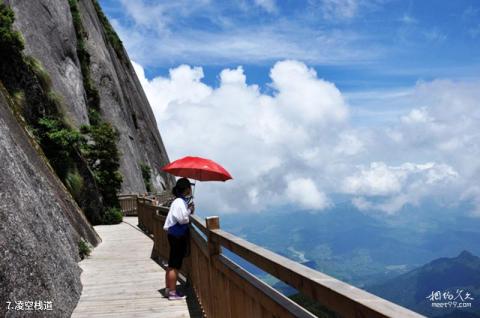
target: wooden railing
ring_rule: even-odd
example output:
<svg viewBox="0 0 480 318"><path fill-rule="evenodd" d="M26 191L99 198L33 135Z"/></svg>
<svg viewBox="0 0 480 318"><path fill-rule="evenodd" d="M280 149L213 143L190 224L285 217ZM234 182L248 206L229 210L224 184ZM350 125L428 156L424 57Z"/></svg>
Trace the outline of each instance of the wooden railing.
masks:
<svg viewBox="0 0 480 318"><path fill-rule="evenodd" d="M172 199L172 195L169 190L157 193L146 193L141 195L133 194L122 194L118 195L120 206L122 211L125 216L138 216L137 205L137 198L143 198L152 205L154 202L156 206L160 202L164 202Z"/></svg>
<svg viewBox="0 0 480 318"><path fill-rule="evenodd" d="M122 211L125 216L133 216L137 215L137 195L135 194L124 194L118 196L119 201L121 208Z"/></svg>
<svg viewBox="0 0 480 318"><path fill-rule="evenodd" d="M218 217L210 217L203 220L193 214L190 219L190 255L186 258L181 271L192 285L199 301L207 317L316 317L309 312L262 281L227 257L222 252L222 247L228 250L315 300L340 317L424 317L419 314L322 273L307 267L240 238L220 229L220 221ZM137 198L138 223L146 232L153 235L154 245L152 253L153 258L167 259L169 250L166 232L162 229L169 208L152 205L151 199Z"/></svg>

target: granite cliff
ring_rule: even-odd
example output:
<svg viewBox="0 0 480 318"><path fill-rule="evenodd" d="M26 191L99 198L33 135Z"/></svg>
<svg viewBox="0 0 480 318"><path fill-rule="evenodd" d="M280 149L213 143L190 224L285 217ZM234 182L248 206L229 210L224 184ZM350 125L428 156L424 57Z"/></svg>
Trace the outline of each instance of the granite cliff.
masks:
<svg viewBox="0 0 480 318"><path fill-rule="evenodd" d="M0 316L17 317L34 314L13 310L16 301L52 301L53 311L36 311L33 316L68 317L75 307L81 293L79 259L79 242L84 240L95 246L101 240L91 225L105 221L106 212L117 205L112 195L118 192L145 192L148 186L154 192L170 187L175 180L157 169L169 161L152 111L123 46L95 0L0 0L0 162L0 293ZM145 174L150 175L150 183L145 179ZM100 150L98 145L108 147Z"/></svg>
<svg viewBox="0 0 480 318"><path fill-rule="evenodd" d="M111 41L112 35L95 0L80 0L78 4L80 16L85 32L86 49L90 55L91 80L98 90L100 101L100 115L120 131L120 140L118 146L121 153L120 171L123 176L122 192L146 191L142 176L140 164L144 163L151 167L153 175L152 182L155 189L160 190L171 185L174 180L157 169L169 160L159 133L154 116L145 94L139 82L126 52L121 44ZM68 0L6 0L16 14L15 26L22 34L25 39L25 52L40 61L51 76L53 88L62 98L67 116L77 128L84 124L89 124L87 99L80 62L77 53L77 39L70 6Z"/></svg>
<svg viewBox="0 0 480 318"><path fill-rule="evenodd" d="M4 88L0 90L0 157L2 161L0 170L0 317L16 317L26 313L8 309L9 301L11 308L15 308L15 301L53 301L54 309L51 316L67 317L76 304L81 293L79 260L78 243L81 237L96 246L101 240L88 222L80 209L40 152L39 148L25 132L17 117L12 112Z"/></svg>

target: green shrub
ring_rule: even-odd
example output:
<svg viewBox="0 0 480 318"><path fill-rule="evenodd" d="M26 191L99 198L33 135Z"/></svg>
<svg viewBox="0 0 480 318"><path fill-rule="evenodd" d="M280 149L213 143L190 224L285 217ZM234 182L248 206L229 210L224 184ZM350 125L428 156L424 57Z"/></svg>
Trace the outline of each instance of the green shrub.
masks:
<svg viewBox="0 0 480 318"><path fill-rule="evenodd" d="M83 138L79 132L75 130L67 128L65 124L60 119L52 117L43 117L38 122L38 126L35 130L37 137L44 152L58 175L62 180L66 180L67 175L74 166L73 153L82 141L83 143Z"/></svg>
<svg viewBox="0 0 480 318"><path fill-rule="evenodd" d="M87 133L92 142L82 144L82 152L85 156L95 176L98 185L101 191L104 201L105 206L110 207L119 207L117 194L121 187L123 179L118 170L120 166L119 162L120 158L120 154L116 146L119 136L118 132L108 123L104 122L96 126L82 127L82 130Z"/></svg>
<svg viewBox="0 0 480 318"><path fill-rule="evenodd" d="M91 244L86 241L85 241L82 237L78 243L78 245L79 255L82 260L91 254L92 248Z"/></svg>
<svg viewBox="0 0 480 318"><path fill-rule="evenodd" d="M93 4L96 10L98 17L104 28L107 39L114 49L118 57L123 60L127 60L123 52L123 46L122 42L113 28L108 19L103 12L97 0L93 0Z"/></svg>
<svg viewBox="0 0 480 318"><path fill-rule="evenodd" d="M89 52L88 52L86 43L87 33L83 25L81 18L80 12L78 6L77 0L69 0L69 3L73 22L76 33L77 41L77 55L80 62L83 79L84 88L87 96L87 104L89 108L93 109L98 110L100 106L100 98L98 90L95 86L91 77L90 67L91 61ZM89 117L92 122L90 115L89 111Z"/></svg>
<svg viewBox="0 0 480 318"><path fill-rule="evenodd" d="M151 182L151 167L143 163L140 163L141 171L144 182L147 192L152 192L153 188L153 186Z"/></svg>
<svg viewBox="0 0 480 318"><path fill-rule="evenodd" d="M117 224L122 222L123 218L123 214L119 208L109 208L105 210L103 218L103 224Z"/></svg>
<svg viewBox="0 0 480 318"><path fill-rule="evenodd" d="M15 20L14 12L11 8L4 4L0 2L0 57L7 56L11 54L19 54L24 48L24 40L22 35L17 31L13 30L12 26Z"/></svg>
<svg viewBox="0 0 480 318"><path fill-rule="evenodd" d="M101 123L102 121L101 116L100 118L100 113L96 110L92 108L89 108L88 110L88 114L91 126L92 125L97 125Z"/></svg>
<svg viewBox="0 0 480 318"><path fill-rule="evenodd" d="M67 172L66 178L65 179L65 183L70 192L74 198L78 201L79 201L84 184L84 181L82 177L76 169L72 172Z"/></svg>

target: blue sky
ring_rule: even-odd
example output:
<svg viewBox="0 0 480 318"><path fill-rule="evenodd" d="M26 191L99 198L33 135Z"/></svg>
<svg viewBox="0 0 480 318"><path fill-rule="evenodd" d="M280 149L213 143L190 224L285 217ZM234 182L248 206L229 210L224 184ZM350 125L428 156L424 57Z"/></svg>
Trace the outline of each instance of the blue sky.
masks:
<svg viewBox="0 0 480 318"><path fill-rule="evenodd" d="M158 42L151 45L161 45L162 39L171 38L185 41L180 45L174 41L178 51L159 50L157 56L146 43L136 44L129 40L128 32L120 32L124 39L131 58L144 66L148 77L168 74L168 69L184 63L203 66L205 73L205 83L218 84L217 73L224 67L235 67L240 64L244 66L250 83L263 84L268 83L268 71L277 60L290 58L302 60L317 70L321 77L334 82L342 89L350 90L411 85L420 79L430 80L436 77L463 78L477 76L480 70L480 7L477 1L383 1L361 0L318 1L178 1L174 3L165 1L134 1L102 0L101 5L114 23L128 31L135 30L145 37ZM270 47L264 47L258 42L265 38L271 38ZM229 46L225 44L226 38L235 35L237 39ZM198 40L209 47L198 47Z"/></svg>
<svg viewBox="0 0 480 318"><path fill-rule="evenodd" d="M124 43L155 114L158 125L171 159L187 155L198 155L215 159L229 169L236 179L223 185L202 184L203 193L198 202L203 208L213 211L234 212L239 210L260 211L291 206L317 213L331 209L337 196L346 197L361 211L366 213L397 214L410 205L419 206L432 200L449 207L470 205L472 210L457 209L460 215L480 218L480 164L477 160L480 156L480 2L474 1L310 0L306 1L255 0L221 1L198 0L156 1L100 0L101 4Z"/></svg>

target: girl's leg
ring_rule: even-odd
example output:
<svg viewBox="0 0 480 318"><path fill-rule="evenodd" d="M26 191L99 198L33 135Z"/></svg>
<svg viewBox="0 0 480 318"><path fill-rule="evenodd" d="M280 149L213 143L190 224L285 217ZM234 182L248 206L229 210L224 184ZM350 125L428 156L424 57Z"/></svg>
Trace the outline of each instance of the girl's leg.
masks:
<svg viewBox="0 0 480 318"><path fill-rule="evenodd" d="M165 272L165 293L168 297L169 286L168 281L168 267L167 270Z"/></svg>
<svg viewBox="0 0 480 318"><path fill-rule="evenodd" d="M168 267L167 270L166 274L166 278L167 286L170 292L172 292L172 293L176 291L177 271L175 269Z"/></svg>

